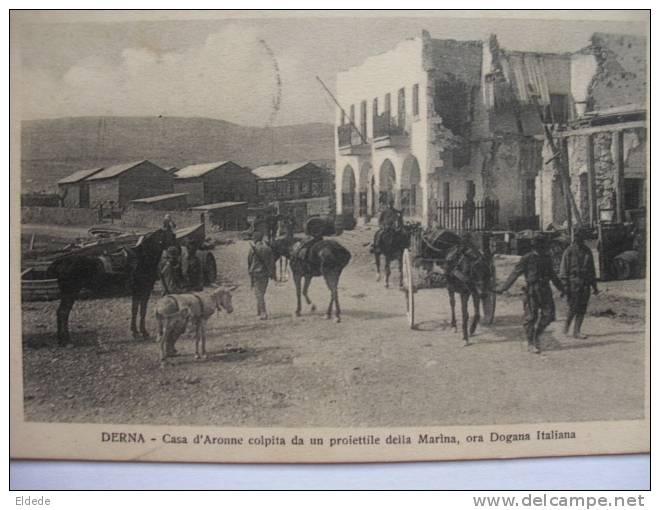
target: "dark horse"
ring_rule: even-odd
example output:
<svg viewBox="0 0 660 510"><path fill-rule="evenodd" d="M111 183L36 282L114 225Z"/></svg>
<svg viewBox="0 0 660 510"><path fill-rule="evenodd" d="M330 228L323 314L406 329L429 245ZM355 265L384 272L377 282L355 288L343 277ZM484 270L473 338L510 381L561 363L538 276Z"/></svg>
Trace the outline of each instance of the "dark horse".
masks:
<svg viewBox="0 0 660 510"><path fill-rule="evenodd" d="M176 238L171 230L159 229L142 237L134 248L124 250L128 270L127 281L131 293L132 304L131 330L136 340L140 335L145 339L149 338L145 325L145 319L148 301L158 276L158 266L163 250L169 246L176 244ZM83 287L95 291L104 291L112 284L112 278L105 273L101 257L88 255L70 255L55 261L48 269L49 274L58 280L60 295L60 302L57 312L57 336L59 345L65 345L71 342L68 325L69 315ZM138 311L140 315L140 327L138 331L136 322Z"/></svg>
<svg viewBox="0 0 660 510"><path fill-rule="evenodd" d="M325 318L330 319L332 315L332 306L335 305L335 322L340 322L340 308L338 296L338 284L341 273L349 262L351 257L350 252L336 241L322 239L315 242L303 250L300 250L302 239L293 237L277 238L272 244L272 247L276 260L282 257L288 257L296 289L297 306L295 312L296 317L301 315L301 292L313 312L317 309L308 296L308 291L312 278L316 276L323 276L330 293L330 301ZM304 281L301 289L301 280ZM300 251L305 251L304 255Z"/></svg>
<svg viewBox="0 0 660 510"><path fill-rule="evenodd" d="M380 230L374 238L373 249L374 256L377 273L377 281L380 281L381 277L380 262L381 256L385 256L385 262L384 266L385 272L385 288L389 288L389 281L391 273L391 262L395 260L398 261L399 275L399 287L403 287L402 261L404 249L408 248L410 244L410 235L413 225L403 225L398 221L394 226Z"/></svg>
<svg viewBox="0 0 660 510"><path fill-rule="evenodd" d="M416 242L421 243L422 258L438 260L443 270L449 297L451 312L451 327L457 330L457 324L455 310L456 301L455 294L459 294L461 303L462 335L465 344L469 346L469 336L473 336L481 319L480 310L482 301L491 288L493 275L489 258L474 247L464 239L449 231L444 231L428 240L420 232ZM468 304L472 297L474 308L474 315L470 324Z"/></svg>

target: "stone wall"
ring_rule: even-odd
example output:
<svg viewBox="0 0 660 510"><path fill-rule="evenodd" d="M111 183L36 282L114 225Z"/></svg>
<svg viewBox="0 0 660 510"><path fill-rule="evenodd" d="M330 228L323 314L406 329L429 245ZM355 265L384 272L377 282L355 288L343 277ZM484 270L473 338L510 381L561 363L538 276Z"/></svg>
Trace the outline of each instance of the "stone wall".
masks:
<svg viewBox="0 0 660 510"><path fill-rule="evenodd" d="M98 222L98 212L94 209L59 207L21 207L21 223L47 224L60 225L80 225L91 226Z"/></svg>

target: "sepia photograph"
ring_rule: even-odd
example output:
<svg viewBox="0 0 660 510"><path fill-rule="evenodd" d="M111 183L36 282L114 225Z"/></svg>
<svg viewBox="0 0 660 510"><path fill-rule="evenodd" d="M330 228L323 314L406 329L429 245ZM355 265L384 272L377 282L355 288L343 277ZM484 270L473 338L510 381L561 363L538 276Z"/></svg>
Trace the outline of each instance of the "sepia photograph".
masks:
<svg viewBox="0 0 660 510"><path fill-rule="evenodd" d="M650 13L646 11L540 11L13 11L10 15L12 260L11 415L12 457L253 462L335 462L548 456L649 451L650 260L648 111Z"/></svg>

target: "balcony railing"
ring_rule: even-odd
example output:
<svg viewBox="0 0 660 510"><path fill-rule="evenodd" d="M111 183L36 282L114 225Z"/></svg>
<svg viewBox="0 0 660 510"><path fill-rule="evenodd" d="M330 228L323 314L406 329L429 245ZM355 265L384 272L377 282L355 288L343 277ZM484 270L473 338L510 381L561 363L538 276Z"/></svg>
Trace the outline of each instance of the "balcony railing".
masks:
<svg viewBox="0 0 660 510"><path fill-rule="evenodd" d="M352 145L352 134L353 130L351 124L344 124L337 127L338 141L338 147L348 147Z"/></svg>
<svg viewBox="0 0 660 510"><path fill-rule="evenodd" d="M399 125L396 120L392 118L388 111L374 117L373 122L373 130L374 138L397 136L401 136L406 135L404 127Z"/></svg>
<svg viewBox="0 0 660 510"><path fill-rule="evenodd" d="M341 154L348 155L356 155L365 154L370 151L370 145L365 142L356 129L350 124L337 126L337 143Z"/></svg>

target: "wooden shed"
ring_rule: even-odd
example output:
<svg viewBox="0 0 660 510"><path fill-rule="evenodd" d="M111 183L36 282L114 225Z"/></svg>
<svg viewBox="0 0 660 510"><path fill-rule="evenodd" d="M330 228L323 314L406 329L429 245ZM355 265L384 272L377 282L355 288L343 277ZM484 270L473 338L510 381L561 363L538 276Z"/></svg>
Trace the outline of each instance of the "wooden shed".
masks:
<svg viewBox="0 0 660 510"><path fill-rule="evenodd" d="M126 206L130 201L141 198L172 193L173 189L173 176L164 169L147 160L115 165L104 169L86 178L89 186L89 201L91 207L96 207L100 204L106 204L112 201L120 207Z"/></svg>
<svg viewBox="0 0 660 510"><path fill-rule="evenodd" d="M242 201L253 203L256 199L256 178L249 169L241 166L231 161L219 161L209 163L197 164L184 167L174 173L174 191L189 193L189 205L200 205L231 201L237 202Z"/></svg>
<svg viewBox="0 0 660 510"><path fill-rule="evenodd" d="M333 194L333 176L321 167L311 162L301 162L297 163L279 163L256 168L251 172L257 177L257 193L260 201L266 203L274 201L327 196Z"/></svg>
<svg viewBox="0 0 660 510"><path fill-rule="evenodd" d="M87 178L103 170L102 167L84 170L79 170L60 180L57 183L60 196L64 197L63 202L65 207L86 208L90 208L89 186Z"/></svg>
<svg viewBox="0 0 660 510"><path fill-rule="evenodd" d="M185 193L169 193L171 194L160 195L149 197L132 200L129 204L129 206L137 210L183 210L188 208L187 198L189 194Z"/></svg>
<svg viewBox="0 0 660 510"><path fill-rule="evenodd" d="M238 231L244 230L248 228L247 215L248 211L247 202L221 202L219 203L209 204L193 207L192 206L191 210L206 214L208 224L217 226L223 230Z"/></svg>

